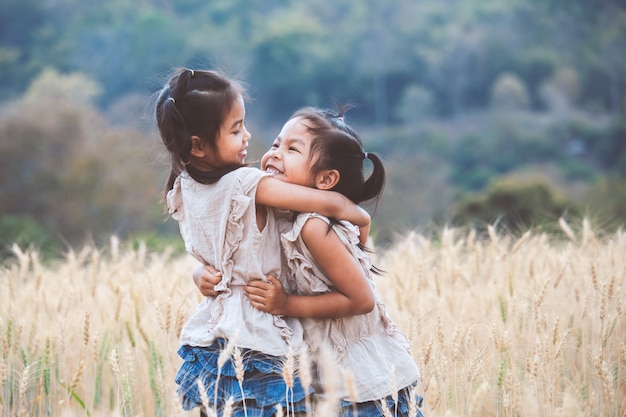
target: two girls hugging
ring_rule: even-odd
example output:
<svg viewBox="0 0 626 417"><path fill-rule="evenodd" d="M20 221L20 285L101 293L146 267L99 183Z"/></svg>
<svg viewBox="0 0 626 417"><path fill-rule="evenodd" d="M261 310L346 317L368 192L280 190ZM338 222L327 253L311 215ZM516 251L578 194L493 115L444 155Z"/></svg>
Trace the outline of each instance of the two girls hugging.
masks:
<svg viewBox="0 0 626 417"><path fill-rule="evenodd" d="M247 147L251 137L245 125L245 91L241 83L216 71L178 69L160 91L155 110L160 136L171 157L171 168L165 191L166 208L178 224L187 251L207 267L195 270L193 279L205 296L182 330L179 353L183 361L175 380L184 410L200 408L201 415L268 416L420 416L420 398L415 391L420 375L411 354L408 338L394 325L375 290L372 273L377 273L364 249L371 217L357 204L381 198L386 172L379 156L365 151L358 134L345 123L343 114L311 107L298 110L289 118L267 152L263 155L260 169L246 165ZM372 162L371 175L364 179L364 161ZM333 378L329 369L337 369L342 378Z"/></svg>

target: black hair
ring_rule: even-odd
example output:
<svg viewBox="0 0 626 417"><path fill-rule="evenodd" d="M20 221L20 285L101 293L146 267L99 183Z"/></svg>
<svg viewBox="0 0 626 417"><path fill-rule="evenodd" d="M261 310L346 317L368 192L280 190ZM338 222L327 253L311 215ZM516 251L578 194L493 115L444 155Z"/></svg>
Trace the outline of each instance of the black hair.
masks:
<svg viewBox="0 0 626 417"><path fill-rule="evenodd" d="M171 163L170 174L165 187L165 194L171 189L177 176L186 168L192 178L201 183L213 183L226 173L239 166L229 166L219 170L207 172L196 169L190 161L190 154L192 146L191 136L197 136L214 151L220 128L238 97L247 98L244 87L239 81L233 80L216 71L178 68L159 92L156 105L156 119L161 138L170 155Z"/></svg>
<svg viewBox="0 0 626 417"><path fill-rule="evenodd" d="M345 122L344 116L349 107L340 107L337 111L312 107L305 107L295 112L291 118L301 118L306 129L312 136L310 158L317 158L311 168L312 177L325 170L337 170L340 175L339 181L331 190L342 194L357 204L368 201L374 200L377 205L382 195L385 183L385 170L381 158L376 154L364 151L362 141L358 134ZM372 172L368 178L364 179L364 162L368 158L373 164ZM371 272L379 275L385 272L372 264ZM358 244L364 251L371 252L365 245ZM329 233L335 220L330 218Z"/></svg>
<svg viewBox="0 0 626 417"><path fill-rule="evenodd" d="M343 108L336 111L311 107L305 107L295 112L291 118L302 118L308 132L313 136L311 144L311 157L316 159L311 168L311 174L315 175L325 170L333 169L338 171L340 175L339 183L331 190L339 192L357 204L372 200L378 203L383 191L385 182L385 170L382 160L376 153L365 152L360 136L343 120L347 108ZM364 179L364 162L367 158L373 163L373 170L368 178Z"/></svg>

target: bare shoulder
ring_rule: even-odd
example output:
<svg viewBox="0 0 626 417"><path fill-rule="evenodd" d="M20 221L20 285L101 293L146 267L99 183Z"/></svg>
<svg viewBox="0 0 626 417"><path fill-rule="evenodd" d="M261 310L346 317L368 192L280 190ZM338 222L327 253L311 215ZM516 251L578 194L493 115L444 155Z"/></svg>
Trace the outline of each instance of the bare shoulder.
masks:
<svg viewBox="0 0 626 417"><path fill-rule="evenodd" d="M303 239L307 244L310 242L318 242L332 238L335 234L330 228L329 223L325 220L321 218L312 216L305 223L302 228L301 234Z"/></svg>

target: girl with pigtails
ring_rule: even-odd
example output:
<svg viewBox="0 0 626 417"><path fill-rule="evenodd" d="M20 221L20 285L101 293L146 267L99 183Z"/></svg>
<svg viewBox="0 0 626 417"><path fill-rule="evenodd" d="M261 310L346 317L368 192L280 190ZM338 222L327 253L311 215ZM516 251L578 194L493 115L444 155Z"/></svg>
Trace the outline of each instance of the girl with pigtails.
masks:
<svg viewBox="0 0 626 417"><path fill-rule="evenodd" d="M309 209L290 218L280 217L281 243L289 268L290 277L282 281L270 275L267 280L249 281L245 288L252 305L262 311L285 317L301 318L306 341L314 358L319 359L324 347L329 347L334 357L333 361L347 378L331 392L324 392L330 376L322 372L317 376L314 415L328 415L345 417L418 416L421 399L415 392L420 373L411 355L409 339L396 327L386 312L386 307L376 294L371 274L376 272L363 248L359 228L349 222ZM380 198L385 182L385 168L377 154L365 152L358 134L345 123L343 111L335 112L313 108L303 108L292 115L262 159L262 169L278 180L343 194L356 204ZM210 267L194 271L194 280L201 289L204 284L208 292L216 277ZM371 163L372 169L368 179L364 178L364 162ZM317 366L318 371L323 371L325 366ZM338 399L332 404L327 403L333 398Z"/></svg>
<svg viewBox="0 0 626 417"><path fill-rule="evenodd" d="M212 265L221 271L215 297L205 297L183 327L179 352L183 362L177 376L178 392L185 410L201 407L201 413L221 416L227 408L235 416L297 415L305 412L311 389L303 386L297 377L287 385L281 368L287 357L305 347L302 325L297 318L275 315L254 307L244 288L252 280L267 281L267 276L286 277L277 226L280 213L287 211L302 212L312 210L333 218L348 220L367 229L370 215L340 193L331 193L277 180L272 174L245 165L250 134L245 125L245 91L242 84L215 71L197 71L179 68L159 92L156 107L156 118L160 136L170 156L171 167L165 190L165 201L170 214L178 223L187 251L205 265ZM243 360L237 363L222 352L237 352Z"/></svg>

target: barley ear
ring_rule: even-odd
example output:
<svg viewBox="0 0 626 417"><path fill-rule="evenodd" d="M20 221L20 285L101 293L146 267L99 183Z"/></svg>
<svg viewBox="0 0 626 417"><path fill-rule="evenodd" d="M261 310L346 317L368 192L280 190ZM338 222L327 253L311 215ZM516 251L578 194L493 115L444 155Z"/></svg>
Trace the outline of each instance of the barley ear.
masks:
<svg viewBox="0 0 626 417"><path fill-rule="evenodd" d="M567 237L572 241L576 241L576 237L575 234L563 217L559 217L559 225Z"/></svg>

